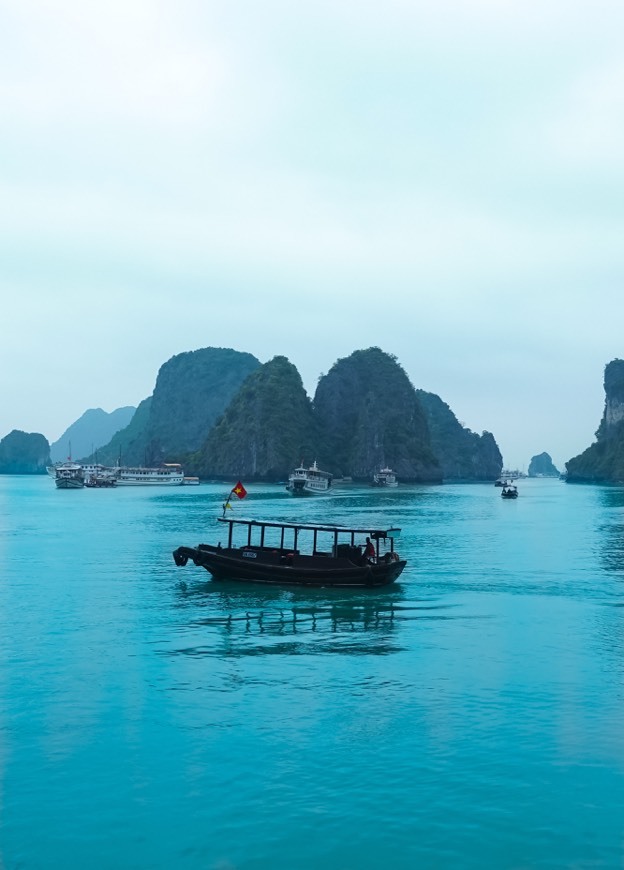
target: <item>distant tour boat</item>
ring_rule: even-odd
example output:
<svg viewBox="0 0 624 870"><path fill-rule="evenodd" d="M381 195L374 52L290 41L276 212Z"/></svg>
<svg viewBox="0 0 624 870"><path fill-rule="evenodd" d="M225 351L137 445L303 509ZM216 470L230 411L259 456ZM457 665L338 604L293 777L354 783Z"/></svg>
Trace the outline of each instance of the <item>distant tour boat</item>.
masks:
<svg viewBox="0 0 624 870"><path fill-rule="evenodd" d="M384 467L373 475L372 485L379 487L394 487L398 486L398 482L395 473L388 467Z"/></svg>
<svg viewBox="0 0 624 870"><path fill-rule="evenodd" d="M177 463L167 463L159 467L126 467L122 466L115 469L117 486L161 485L178 486L184 484L184 474L182 466Z"/></svg>
<svg viewBox="0 0 624 870"><path fill-rule="evenodd" d="M199 485L200 482L199 477L195 476L185 476L183 480L183 485L187 486L190 485Z"/></svg>
<svg viewBox="0 0 624 870"><path fill-rule="evenodd" d="M306 468L302 465L296 468L289 476L288 483L286 489L294 495L310 495L327 493L331 486L332 475L319 469L315 460L310 468Z"/></svg>
<svg viewBox="0 0 624 870"><path fill-rule="evenodd" d="M55 474L55 484L58 489L79 489L85 487L85 480L82 468L80 465L71 461L57 464L54 468Z"/></svg>

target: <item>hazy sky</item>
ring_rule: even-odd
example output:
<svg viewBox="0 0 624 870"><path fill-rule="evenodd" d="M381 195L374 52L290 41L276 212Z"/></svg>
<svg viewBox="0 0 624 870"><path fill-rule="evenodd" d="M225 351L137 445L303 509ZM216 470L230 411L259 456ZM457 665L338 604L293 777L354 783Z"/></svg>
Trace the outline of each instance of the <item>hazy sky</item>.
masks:
<svg viewBox="0 0 624 870"><path fill-rule="evenodd" d="M2 295L0 437L14 428L42 432L51 442L88 407L135 405L152 392L159 366L177 352L224 345L253 353L262 361L283 353L298 367L309 393L336 359L374 344L396 355L416 387L437 393L469 428L493 431L507 464L527 466L531 456L546 449L559 465L591 444L603 410L603 365L624 353L624 50L624 3L595 0L383 0L270 0L241 2L121 0L0 0L0 287Z"/></svg>

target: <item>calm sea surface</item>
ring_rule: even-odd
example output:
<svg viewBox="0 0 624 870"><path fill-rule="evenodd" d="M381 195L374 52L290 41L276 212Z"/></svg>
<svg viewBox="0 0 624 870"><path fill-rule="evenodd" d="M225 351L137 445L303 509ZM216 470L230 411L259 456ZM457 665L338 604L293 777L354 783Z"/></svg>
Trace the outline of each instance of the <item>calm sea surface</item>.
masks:
<svg viewBox="0 0 624 870"><path fill-rule="evenodd" d="M249 486L249 497L235 506L236 516L403 527L397 550L409 563L398 584L384 591L284 591L211 580L201 568L175 568L170 552L177 546L216 540L224 486L57 491L49 478L0 477L0 868L31 868L339 868L624 867L624 489L569 486L557 481L520 481L517 502L503 501L493 485L402 486L388 493L351 486L317 499L294 500L279 486Z"/></svg>

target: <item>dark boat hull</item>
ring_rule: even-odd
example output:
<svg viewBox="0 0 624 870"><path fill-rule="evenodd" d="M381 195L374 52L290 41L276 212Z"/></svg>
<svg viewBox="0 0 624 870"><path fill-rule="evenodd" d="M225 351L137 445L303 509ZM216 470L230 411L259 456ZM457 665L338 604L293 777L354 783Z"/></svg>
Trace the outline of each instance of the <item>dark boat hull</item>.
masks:
<svg viewBox="0 0 624 870"><path fill-rule="evenodd" d="M356 565L346 558L334 558L330 556L307 556L251 549L229 550L200 544L197 548L180 547L172 554L177 565L185 565L189 560L210 572L215 580L223 579L283 586L287 585L353 588L373 588L389 585L399 577L406 565L406 561L394 560L383 561L379 564Z"/></svg>
<svg viewBox="0 0 624 870"><path fill-rule="evenodd" d="M55 482L58 489L82 489L85 485L84 480L81 478L57 478Z"/></svg>

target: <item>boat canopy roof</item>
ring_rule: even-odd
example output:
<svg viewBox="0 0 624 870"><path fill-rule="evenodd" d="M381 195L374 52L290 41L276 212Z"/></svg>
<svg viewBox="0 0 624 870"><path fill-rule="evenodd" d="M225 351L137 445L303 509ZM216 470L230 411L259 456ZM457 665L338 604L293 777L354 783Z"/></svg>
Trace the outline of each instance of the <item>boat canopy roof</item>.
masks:
<svg viewBox="0 0 624 870"><path fill-rule="evenodd" d="M256 527L290 529L298 531L307 530L318 532L327 532L337 534L343 533L368 535L373 538L388 538L397 537L402 529L398 528L388 528L383 530L372 527L360 528L355 528L337 525L291 523L285 522L259 521L250 519L218 517L219 522L250 527Z"/></svg>

